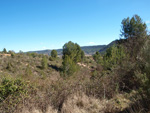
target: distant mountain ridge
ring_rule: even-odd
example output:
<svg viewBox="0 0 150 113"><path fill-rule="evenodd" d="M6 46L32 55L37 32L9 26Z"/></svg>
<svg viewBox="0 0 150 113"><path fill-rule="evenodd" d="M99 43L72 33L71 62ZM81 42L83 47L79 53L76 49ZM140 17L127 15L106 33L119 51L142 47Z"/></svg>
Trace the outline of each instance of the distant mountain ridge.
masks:
<svg viewBox="0 0 150 113"><path fill-rule="evenodd" d="M102 45L88 46L83 46L80 48L84 51L85 55L91 55L95 54L95 52L99 51L100 53L104 53L107 49L108 48L117 43L115 42L117 41L113 41L107 45ZM32 51L28 51L31 53L45 54L50 55L50 54L52 50L48 49L46 50ZM62 55L62 49L56 49L56 50L58 54L58 55Z"/></svg>

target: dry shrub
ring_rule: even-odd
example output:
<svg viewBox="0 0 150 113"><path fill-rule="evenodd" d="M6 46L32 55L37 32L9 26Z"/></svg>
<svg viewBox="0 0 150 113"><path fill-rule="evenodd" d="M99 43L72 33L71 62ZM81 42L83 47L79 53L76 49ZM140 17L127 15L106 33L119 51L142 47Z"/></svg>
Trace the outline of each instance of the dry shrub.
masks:
<svg viewBox="0 0 150 113"><path fill-rule="evenodd" d="M65 78L61 78L57 81L51 84L49 90L48 92L47 90L47 93L50 98L51 105L53 105L56 110L57 108L60 112L63 104L69 96L73 94L78 91L82 91L84 90L86 81L88 81L89 77L89 72L87 71L88 70L83 68L82 71L79 72L75 75Z"/></svg>
<svg viewBox="0 0 150 113"><path fill-rule="evenodd" d="M136 102L135 97L133 97L136 93L137 92L132 92L129 96L125 96L125 94L119 94L110 99L111 100L101 99L101 100L96 98L92 96L88 96L86 95L82 92L78 92L69 96L68 97L67 99L63 104L62 108L61 113L119 113L120 111L124 112L123 111L130 106L132 106L133 103Z"/></svg>
<svg viewBox="0 0 150 113"><path fill-rule="evenodd" d="M103 71L103 67L99 64L97 64L97 68L95 69L99 72L102 72Z"/></svg>
<svg viewBox="0 0 150 113"><path fill-rule="evenodd" d="M37 109L37 108L33 108L30 110L28 108L23 108L22 111L20 113L58 113L58 111L54 109L51 106L48 106L45 112L43 112L40 109ZM18 113L19 113L19 112Z"/></svg>
<svg viewBox="0 0 150 113"><path fill-rule="evenodd" d="M105 72L105 73L102 74L104 75L100 74L98 75L93 78L90 78L92 79L88 82L86 82L85 88L86 86L86 91L85 89L86 94L90 96L91 95L98 98L102 99L103 98L108 98L108 99L113 97L117 92L118 81L117 76L118 75L110 75L109 72Z"/></svg>
<svg viewBox="0 0 150 113"><path fill-rule="evenodd" d="M62 107L61 113L103 113L103 107L104 109L103 102L101 102L97 99L93 98L95 97L89 97L87 96L83 93L78 93L70 95L64 103Z"/></svg>

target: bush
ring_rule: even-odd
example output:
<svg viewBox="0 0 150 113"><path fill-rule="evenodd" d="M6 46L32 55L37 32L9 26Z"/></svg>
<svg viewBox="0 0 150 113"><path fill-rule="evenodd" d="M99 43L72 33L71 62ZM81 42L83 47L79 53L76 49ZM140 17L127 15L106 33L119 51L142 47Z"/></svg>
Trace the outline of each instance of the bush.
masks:
<svg viewBox="0 0 150 113"><path fill-rule="evenodd" d="M139 71L139 70L135 72L135 74L139 81L141 85L142 90L145 92L148 97L149 97L150 93L150 86L149 88L150 82L150 53L149 55L150 47L150 39L148 39L145 43L142 49L141 50L140 54L136 57L138 58L138 63L141 69L141 71Z"/></svg>
<svg viewBox="0 0 150 113"><path fill-rule="evenodd" d="M103 57L103 65L105 69L111 69L112 66L120 65L122 61L126 58L127 58L127 56L124 50L123 46L118 46L120 45L116 46L115 46L108 48L104 56Z"/></svg>
<svg viewBox="0 0 150 113"><path fill-rule="evenodd" d="M42 67L42 69L47 69L48 65L46 56L45 55L42 59L41 63Z"/></svg>
<svg viewBox="0 0 150 113"><path fill-rule="evenodd" d="M30 93L34 90L29 83L25 82L21 79L14 79L6 77L4 78L3 78L0 84L0 112L7 113L13 113L16 109L20 107L22 103L25 99L29 98Z"/></svg>
<svg viewBox="0 0 150 113"><path fill-rule="evenodd" d="M9 69L7 70L12 71L13 66L11 62L8 62L6 69Z"/></svg>
<svg viewBox="0 0 150 113"><path fill-rule="evenodd" d="M32 71L30 66L28 64L25 71L25 73L27 76L31 76L32 75Z"/></svg>
<svg viewBox="0 0 150 113"><path fill-rule="evenodd" d="M56 50L52 50L51 53L51 57L53 58L57 58L57 51Z"/></svg>
<svg viewBox="0 0 150 113"><path fill-rule="evenodd" d="M4 78L2 81L1 85L0 86L0 102L4 101L7 97L11 95L16 96L22 95L23 93L23 95L27 93L27 89L26 88L25 89L26 85L21 79L12 80L7 78Z"/></svg>
<svg viewBox="0 0 150 113"><path fill-rule="evenodd" d="M98 63L102 62L102 58L99 52L97 52L93 55L93 59Z"/></svg>
<svg viewBox="0 0 150 113"><path fill-rule="evenodd" d="M54 58L50 56L49 59L50 61L54 61Z"/></svg>

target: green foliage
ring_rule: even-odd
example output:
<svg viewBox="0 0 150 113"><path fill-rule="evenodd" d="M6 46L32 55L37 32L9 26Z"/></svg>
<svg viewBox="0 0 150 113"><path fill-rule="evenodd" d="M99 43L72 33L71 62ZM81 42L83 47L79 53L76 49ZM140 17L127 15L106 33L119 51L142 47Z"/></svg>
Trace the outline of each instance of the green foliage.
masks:
<svg viewBox="0 0 150 113"><path fill-rule="evenodd" d="M81 56L82 62L84 60L85 56L84 51L81 51Z"/></svg>
<svg viewBox="0 0 150 113"><path fill-rule="evenodd" d="M134 38L138 36L142 36L147 34L146 28L147 28L146 24L144 23L143 22L141 18L139 17L141 16L135 15L130 19L129 17L128 17L124 19L123 18L121 25L122 23L122 27L121 34L122 32L121 36L123 36L125 38L129 38L130 37Z"/></svg>
<svg viewBox="0 0 150 113"><path fill-rule="evenodd" d="M84 55L79 45L70 41L64 45L63 48L63 64L62 62L63 66L63 72L66 74L70 75L74 73L76 70L77 72L77 66L78 68L77 63L78 61L79 63L82 59L83 57L84 59Z"/></svg>
<svg viewBox="0 0 150 113"><path fill-rule="evenodd" d="M82 56L80 55L82 55L82 51L79 45L77 44L75 44L76 48L76 52L75 61L76 63L81 61Z"/></svg>
<svg viewBox="0 0 150 113"><path fill-rule="evenodd" d="M51 57L53 58L57 58L57 51L56 50L52 50L51 53Z"/></svg>
<svg viewBox="0 0 150 113"><path fill-rule="evenodd" d="M72 74L78 70L78 66L77 65L70 57L66 55L65 60L64 58L62 65L63 63L63 72L65 76L66 74L70 76L70 75L74 75Z"/></svg>
<svg viewBox="0 0 150 113"><path fill-rule="evenodd" d="M97 46L89 46L81 47L82 51L84 51L85 54L87 54L91 55L95 53L96 51L105 52L106 48L108 48L110 46L108 44L108 47L107 46L107 45L99 45ZM47 54L51 53L51 50L43 50L41 51L34 51L35 53L42 54ZM63 49L57 49L57 53L58 55L62 55L63 51Z"/></svg>
<svg viewBox="0 0 150 113"><path fill-rule="evenodd" d="M13 51L9 51L9 54L11 54L11 57L14 58L15 56L15 52Z"/></svg>
<svg viewBox="0 0 150 113"><path fill-rule="evenodd" d="M141 70L139 73L139 70L135 72L136 77L137 77L140 82L142 90L143 92L144 90L149 98L150 96L149 97L150 93L150 86L149 88L150 84L150 53L149 55L150 47L150 39L147 39L147 40L144 45L142 49L141 50L140 54L138 56L138 63L140 66Z"/></svg>
<svg viewBox="0 0 150 113"><path fill-rule="evenodd" d="M47 69L48 65L48 62L46 56L43 56L41 63L42 67L42 69Z"/></svg>
<svg viewBox="0 0 150 113"><path fill-rule="evenodd" d="M0 102L4 101L7 97L11 95L15 96L24 95L27 93L27 89L26 88L25 89L26 85L22 80L18 79L15 80L7 78L4 78L1 83L0 86Z"/></svg>
<svg viewBox="0 0 150 113"><path fill-rule="evenodd" d="M8 77L4 77L4 79L3 77L0 83L0 112L5 113L14 113L16 110L17 109L21 107L22 105L23 107L23 103L26 102L26 101L31 95L35 90L35 89L29 82L25 82L21 79L18 78L16 79Z"/></svg>
<svg viewBox="0 0 150 113"><path fill-rule="evenodd" d="M63 59L65 59L66 55L68 57L69 55L70 59L71 59L76 63L80 61L81 61L81 55L82 51L79 45L70 41L64 45L63 48Z"/></svg>
<svg viewBox="0 0 150 113"><path fill-rule="evenodd" d="M34 58L40 55L38 55L38 54L33 52L33 53L28 52L26 53L29 57L30 56Z"/></svg>
<svg viewBox="0 0 150 113"><path fill-rule="evenodd" d="M126 54L123 47L121 46L114 46L109 48L108 48L104 56L103 57L103 65L105 68L109 68L109 69L113 66L121 64L122 60L125 60L123 59L127 58Z"/></svg>
<svg viewBox="0 0 150 113"><path fill-rule="evenodd" d="M102 58L99 52L98 51L93 55L93 59L98 63L101 63L102 62Z"/></svg>
<svg viewBox="0 0 150 113"><path fill-rule="evenodd" d="M56 59L50 56L49 59L50 61L54 61Z"/></svg>
<svg viewBox="0 0 150 113"><path fill-rule="evenodd" d="M3 54L4 52L6 55L7 51L5 47L3 50Z"/></svg>
<svg viewBox="0 0 150 113"><path fill-rule="evenodd" d="M130 57L133 61L136 60L137 56L138 53L139 55L139 50L141 49L145 42L147 35L147 27L146 25L138 15L134 15L131 19L129 17L122 20L122 25L121 36L125 38L125 39L120 40L119 43L121 43L125 48L127 53L129 53Z"/></svg>

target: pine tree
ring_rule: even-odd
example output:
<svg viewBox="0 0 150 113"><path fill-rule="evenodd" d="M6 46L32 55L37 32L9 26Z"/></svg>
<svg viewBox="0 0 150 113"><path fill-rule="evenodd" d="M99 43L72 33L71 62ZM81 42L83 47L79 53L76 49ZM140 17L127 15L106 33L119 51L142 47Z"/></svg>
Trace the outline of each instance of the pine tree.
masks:
<svg viewBox="0 0 150 113"><path fill-rule="evenodd" d="M5 47L3 50L3 54L4 52L6 55L7 51Z"/></svg>
<svg viewBox="0 0 150 113"><path fill-rule="evenodd" d="M57 58L57 51L56 50L52 50L51 53L51 57L53 58Z"/></svg>

